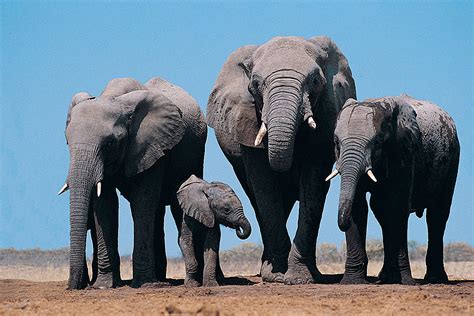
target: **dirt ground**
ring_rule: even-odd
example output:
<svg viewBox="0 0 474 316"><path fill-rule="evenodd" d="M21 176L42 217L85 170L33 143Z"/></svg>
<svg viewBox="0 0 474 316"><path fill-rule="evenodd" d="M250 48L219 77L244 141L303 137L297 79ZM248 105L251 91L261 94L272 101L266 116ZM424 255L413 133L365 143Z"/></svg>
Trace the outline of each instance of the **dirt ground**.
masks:
<svg viewBox="0 0 474 316"><path fill-rule="evenodd" d="M257 276L226 278L226 285L215 288L187 288L182 285L182 279L173 279L170 284L162 284L152 288L134 289L128 286L110 290L95 290L71 291L65 290L66 282L35 282L23 280L0 280L0 314L163 314L216 315L234 314L243 315L272 315L276 314L293 315L316 314L414 314L422 315L429 314L469 314L474 315L474 281L454 281L447 285L423 285L411 286L389 285L348 285L344 286L336 284L342 275L326 275L324 281L330 284L316 284L297 286L261 283Z"/></svg>

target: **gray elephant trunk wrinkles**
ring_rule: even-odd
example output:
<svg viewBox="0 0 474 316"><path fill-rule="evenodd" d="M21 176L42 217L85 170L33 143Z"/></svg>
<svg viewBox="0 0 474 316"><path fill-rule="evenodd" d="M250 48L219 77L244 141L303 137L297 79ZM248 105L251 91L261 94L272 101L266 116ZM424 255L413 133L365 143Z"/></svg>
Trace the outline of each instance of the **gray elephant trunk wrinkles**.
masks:
<svg viewBox="0 0 474 316"><path fill-rule="evenodd" d="M71 161L69 170L68 181L71 190L70 199L70 275L68 289L79 289L85 286L84 281L89 278L85 273L84 269L86 238L89 205L92 189L98 180L100 180L103 168L102 163L98 155L99 151L97 146L87 145L84 144L80 145L71 145L70 149L71 153Z"/></svg>
<svg viewBox="0 0 474 316"><path fill-rule="evenodd" d="M341 231L346 231L350 228L351 222L351 213L354 197L359 179L366 169L369 167L363 154L365 152L364 148L366 144L358 144L356 140L345 140L345 147L337 164L339 172L341 173L341 184L338 217L338 225Z"/></svg>
<svg viewBox="0 0 474 316"><path fill-rule="evenodd" d="M301 82L298 78L286 77L277 77L272 80L268 88L268 115L267 119L268 125L268 153L270 166L277 171L283 172L289 170L292 164L295 138L298 128L300 115L301 95Z"/></svg>

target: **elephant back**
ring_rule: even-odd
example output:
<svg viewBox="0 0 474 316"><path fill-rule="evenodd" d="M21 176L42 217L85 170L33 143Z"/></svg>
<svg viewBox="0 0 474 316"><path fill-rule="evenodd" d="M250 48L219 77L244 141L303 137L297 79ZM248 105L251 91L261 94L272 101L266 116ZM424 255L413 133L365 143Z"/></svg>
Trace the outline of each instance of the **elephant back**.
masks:
<svg viewBox="0 0 474 316"><path fill-rule="evenodd" d="M204 116L196 100L183 89L159 77L154 77L148 81L145 85L148 89L155 90L162 94L169 99L181 110L184 123L186 127L186 132L187 136L195 136L197 140L204 139L205 142L207 133L207 129Z"/></svg>

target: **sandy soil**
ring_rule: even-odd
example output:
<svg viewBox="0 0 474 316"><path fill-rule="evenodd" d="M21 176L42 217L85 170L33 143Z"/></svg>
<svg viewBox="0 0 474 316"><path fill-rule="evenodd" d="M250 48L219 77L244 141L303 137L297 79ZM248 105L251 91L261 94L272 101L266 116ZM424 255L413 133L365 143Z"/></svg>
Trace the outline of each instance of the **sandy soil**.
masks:
<svg viewBox="0 0 474 316"><path fill-rule="evenodd" d="M344 286L336 284L342 275L326 275L324 281L330 284L316 284L300 286L287 286L280 284L271 284L261 283L258 277L235 277L226 279L226 285L215 288L187 288L182 285L182 279L173 279L170 284L162 284L152 288L133 289L128 286L110 290L97 290L69 291L65 290L66 282L35 282L23 280L0 280L0 314L105 314L191 314L208 315L231 314L271 315L278 314L293 315L316 314L422 314L474 314L474 281L454 281L447 285L423 285L411 286L389 285L354 285Z"/></svg>

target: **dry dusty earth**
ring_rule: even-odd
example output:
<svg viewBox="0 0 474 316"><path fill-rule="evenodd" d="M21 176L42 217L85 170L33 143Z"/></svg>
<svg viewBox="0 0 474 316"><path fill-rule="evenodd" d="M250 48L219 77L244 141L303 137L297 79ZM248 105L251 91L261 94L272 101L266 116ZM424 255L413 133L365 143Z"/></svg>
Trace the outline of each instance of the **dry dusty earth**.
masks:
<svg viewBox="0 0 474 316"><path fill-rule="evenodd" d="M0 314L181 314L217 315L221 314L256 315L271 315L278 314L293 315L316 314L416 314L420 315L431 314L443 315L462 314L474 314L474 281L455 281L448 285L427 285L411 286L389 285L335 285L341 275L326 275L324 281L330 284L317 284L294 286L260 283L259 277L233 277L226 280L226 285L216 288L187 288L182 285L182 279L171 279L172 286L165 284L151 288L132 289L128 285L117 289L105 290L65 291L66 282L35 282L23 280L0 280Z"/></svg>

